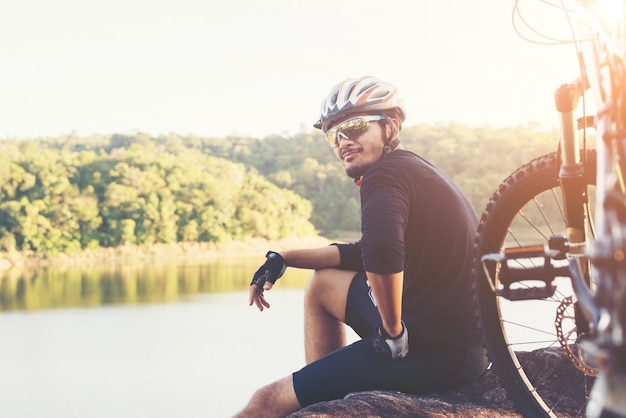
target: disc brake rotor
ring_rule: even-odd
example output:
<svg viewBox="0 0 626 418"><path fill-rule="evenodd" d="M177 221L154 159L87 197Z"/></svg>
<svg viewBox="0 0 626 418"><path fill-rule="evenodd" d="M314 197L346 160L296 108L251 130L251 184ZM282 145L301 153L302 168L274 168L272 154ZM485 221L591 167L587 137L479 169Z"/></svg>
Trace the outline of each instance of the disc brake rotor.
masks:
<svg viewBox="0 0 626 418"><path fill-rule="evenodd" d="M568 307L573 306L572 297L568 296L562 300L557 309L555 321L556 332L557 338L562 349L565 354L576 368L586 375L591 376L596 376L598 371L594 368L590 366L584 361L582 351L577 343L571 344L567 344L571 337L575 340L577 330L575 324L573 327L566 332L563 329L563 324L564 320L570 320L574 325L575 321L574 316L565 314Z"/></svg>

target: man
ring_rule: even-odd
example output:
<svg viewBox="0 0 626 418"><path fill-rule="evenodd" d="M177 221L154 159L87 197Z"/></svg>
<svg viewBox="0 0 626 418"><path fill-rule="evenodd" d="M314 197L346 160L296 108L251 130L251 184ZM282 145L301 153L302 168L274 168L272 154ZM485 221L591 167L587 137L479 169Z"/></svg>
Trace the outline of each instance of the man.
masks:
<svg viewBox="0 0 626 418"><path fill-rule="evenodd" d="M416 394L425 394L459 385L478 377L487 367L486 353L481 344L472 298L470 279L473 238L478 219L471 206L454 184L434 166L401 146L398 136L406 112L394 86L372 77L348 79L334 86L322 104L320 120L313 126L322 130L349 175L360 186L362 238L353 244L334 244L327 247L266 253L266 263L255 273L251 284L249 302L262 310L270 307L263 292L270 290L287 266L315 270L306 288L304 298L306 367L257 391L239 417L281 417L313 403L342 398L350 392L373 390L392 390ZM343 323L352 327L362 339L346 347Z"/></svg>

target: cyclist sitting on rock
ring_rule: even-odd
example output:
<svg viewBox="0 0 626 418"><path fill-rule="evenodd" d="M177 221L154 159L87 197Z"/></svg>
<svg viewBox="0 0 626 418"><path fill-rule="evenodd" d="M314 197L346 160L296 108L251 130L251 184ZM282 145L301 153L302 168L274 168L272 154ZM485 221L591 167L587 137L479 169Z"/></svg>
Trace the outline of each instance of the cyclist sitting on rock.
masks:
<svg viewBox="0 0 626 418"><path fill-rule="evenodd" d="M305 355L307 366L258 390L238 417L283 416L314 403L342 398L353 391L390 390L414 394L426 394L460 385L477 378L487 367L486 352L482 346L470 288L473 240L478 218L468 201L450 179L423 158L403 148L398 137L406 113L395 86L372 77L348 79L334 86L322 103L321 116L314 126L322 131L347 173L360 186L362 238L357 242L310 249L299 249L267 253L265 262L255 274L250 287L249 303L257 306L260 311L270 307L264 295L289 266L315 270L304 292ZM361 339L346 347L344 323L352 327ZM277 353L267 353L267 362Z"/></svg>

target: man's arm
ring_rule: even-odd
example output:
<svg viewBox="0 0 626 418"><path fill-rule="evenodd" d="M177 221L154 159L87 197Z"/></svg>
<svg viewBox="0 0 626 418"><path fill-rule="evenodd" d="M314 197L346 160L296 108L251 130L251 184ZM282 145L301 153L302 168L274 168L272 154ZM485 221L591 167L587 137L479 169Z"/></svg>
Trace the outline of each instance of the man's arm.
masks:
<svg viewBox="0 0 626 418"><path fill-rule="evenodd" d="M339 266L341 257L338 247L334 245L319 248L292 250L282 251L278 253L283 259L287 267L291 267L309 269L313 270ZM249 305L255 305L261 311L271 306L264 297L263 291L272 289L273 284L267 279L263 284L263 289L259 292L259 285L254 283L250 285L249 296Z"/></svg>
<svg viewBox="0 0 626 418"><path fill-rule="evenodd" d="M404 272L383 275L367 272L368 279L374 295L382 321L382 325L385 332L390 336L394 337L400 335L403 330L401 321L402 309L402 302L403 282Z"/></svg>
<svg viewBox="0 0 626 418"><path fill-rule="evenodd" d="M328 245L330 246L310 249L302 249L281 251L279 252L286 262L287 266L292 267L316 270L326 268L337 267L340 263L340 255L338 247L335 245Z"/></svg>

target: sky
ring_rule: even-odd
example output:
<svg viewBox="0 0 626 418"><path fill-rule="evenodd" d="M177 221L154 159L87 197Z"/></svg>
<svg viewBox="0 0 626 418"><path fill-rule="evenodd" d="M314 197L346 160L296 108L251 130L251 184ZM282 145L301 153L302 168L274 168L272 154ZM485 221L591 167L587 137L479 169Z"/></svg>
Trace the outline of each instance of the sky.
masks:
<svg viewBox="0 0 626 418"><path fill-rule="evenodd" d="M154 135L176 134L218 137L233 135L261 137L310 131L319 114L321 102L333 85L349 77L375 76L397 85L408 109L405 125L448 123L502 127L538 123L546 129L558 125L553 103L553 90L577 76L576 55L573 45L546 46L527 42L515 33L511 17L515 0L387 0L383 1L361 0L118 0L96 1L74 0L0 0L0 139L54 136L145 132ZM526 21L552 37L571 39L564 13L539 0L519 0L519 6Z"/></svg>

